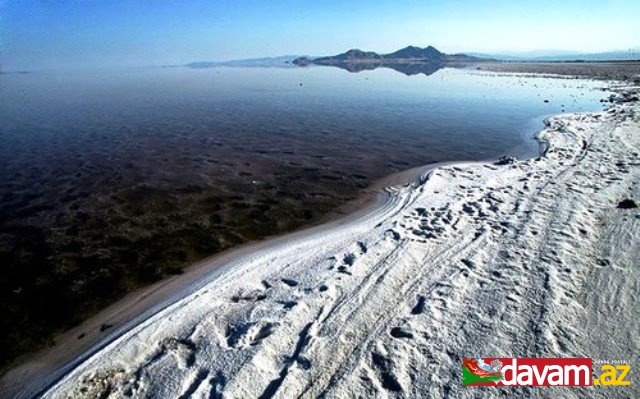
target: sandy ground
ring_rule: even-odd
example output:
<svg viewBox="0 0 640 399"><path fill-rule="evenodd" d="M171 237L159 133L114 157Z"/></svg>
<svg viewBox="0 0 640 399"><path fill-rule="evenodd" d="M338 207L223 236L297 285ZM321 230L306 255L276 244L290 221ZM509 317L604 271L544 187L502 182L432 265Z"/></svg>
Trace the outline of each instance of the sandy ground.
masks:
<svg viewBox="0 0 640 399"><path fill-rule="evenodd" d="M538 137L549 146L544 156L510 164L471 163L440 167L413 185L393 188L384 202L344 222L250 250L173 295L174 303L147 317L141 317L74 364L43 393L45 397L460 397L548 397L547 389L466 388L461 385L461 358L474 356L561 357L591 357L595 359L624 359L636 366L640 360L640 314L637 293L640 289L640 210L618 208L621 200L640 198L640 111L637 101L614 105L608 112L553 116ZM637 383L627 387L554 388L554 395L570 398L603 397L640 397ZM40 388L34 383L21 393L28 397Z"/></svg>

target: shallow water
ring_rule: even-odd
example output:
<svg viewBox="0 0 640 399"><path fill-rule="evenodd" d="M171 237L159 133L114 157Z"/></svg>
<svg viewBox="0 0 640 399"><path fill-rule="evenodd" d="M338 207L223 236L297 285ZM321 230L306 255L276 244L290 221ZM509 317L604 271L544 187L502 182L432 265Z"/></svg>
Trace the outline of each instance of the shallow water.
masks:
<svg viewBox="0 0 640 399"><path fill-rule="evenodd" d="M294 178L307 180L306 190L316 187L317 180L340 181L349 187L343 194L384 175L410 167L439 161L487 159L507 154L530 155L538 149L531 137L541 126L542 115L598 109L601 92L592 89L599 84L580 80L561 80L490 76L466 70L442 69L431 75L406 76L387 68L353 74L330 66L286 69L234 68L193 69L169 68L97 73L4 75L0 81L0 194L14 198L16 191L36 189L38 195L75 195L108 194L115 190L144 183L148 185L230 185L231 193L243 185L274 184Z"/></svg>
<svg viewBox="0 0 640 399"><path fill-rule="evenodd" d="M597 109L601 92L589 90L599 84L580 80L561 80L490 76L465 70L443 69L430 76L405 76L388 68L352 74L331 66L289 69L217 68L200 70L171 68L99 73L3 75L0 81L0 109L3 164L32 164L39 161L55 161L80 154L113 159L134 154L145 159L136 161L135 170L146 170L143 161L157 159L183 164L183 157L195 157L186 161L195 165L212 160L238 162L230 158L278 157L278 163L302 161L318 164L304 157L324 157L328 166L338 169L343 162L371 175L371 161L414 165L444 160L476 159L504 154L523 144L520 134L532 132L532 120L547 114ZM29 152L35 159L27 160L16 148ZM363 158L365 165L357 161L344 158Z"/></svg>
<svg viewBox="0 0 640 399"><path fill-rule="evenodd" d="M215 68L209 69L163 68L88 73L0 75L0 264L4 265L0 274L1 330L20 334L4 334L1 357L7 359L41 344L48 332L71 325L132 288L176 272L183 265L236 244L285 231L318 219L353 197L374 180L397 171L432 162L496 158L502 155L534 155L538 149L532 133L541 128L543 115L600 109L600 82L493 76L469 70L441 69L431 75L406 76L388 68L354 73L331 67L302 68Z"/></svg>

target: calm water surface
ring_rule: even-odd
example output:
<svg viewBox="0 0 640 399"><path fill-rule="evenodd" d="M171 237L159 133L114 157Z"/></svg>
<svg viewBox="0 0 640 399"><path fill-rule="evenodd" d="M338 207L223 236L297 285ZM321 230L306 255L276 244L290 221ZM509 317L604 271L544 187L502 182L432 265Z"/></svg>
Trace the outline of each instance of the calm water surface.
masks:
<svg viewBox="0 0 640 399"><path fill-rule="evenodd" d="M144 161L161 158L166 162L184 162L184 156L198 158L187 161L194 167L212 160L233 162L233 158L276 158L277 163L298 162L316 164L304 157L324 157L326 167L339 169L344 163L367 175L391 165L416 165L436 161L493 157L513 151L516 147L535 148L521 137L541 126L541 116L556 113L598 109L602 93L591 89L599 84L580 80L560 80L489 76L463 70L443 69L430 76L408 76L386 69L353 73L330 67L289 69L220 68L199 70L183 69L153 69L99 73L4 75L0 78L1 153L3 166L25 166L42 161L59 161L69 157L96 155L92 162L100 162L102 157L136 164L134 169L144 173Z"/></svg>

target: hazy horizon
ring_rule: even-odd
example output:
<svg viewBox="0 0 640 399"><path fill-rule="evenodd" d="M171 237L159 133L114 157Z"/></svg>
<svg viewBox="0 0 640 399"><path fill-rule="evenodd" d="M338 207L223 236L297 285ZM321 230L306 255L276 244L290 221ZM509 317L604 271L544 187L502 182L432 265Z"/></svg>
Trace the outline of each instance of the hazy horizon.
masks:
<svg viewBox="0 0 640 399"><path fill-rule="evenodd" d="M574 0L561 3L542 1L526 5L500 0L482 3L470 1L423 4L416 1L398 2L384 1L374 4L357 1L346 4L335 1L316 3L304 0L294 3L278 2L266 5L254 0L208 2L199 0L184 4L176 1L154 2L146 0L134 3L121 0L102 2L92 0L83 2L27 0L16 3L0 1L0 60L3 70L26 70L154 66L207 60L218 61L279 56L287 54L331 55L356 47L384 53L410 45L424 47L431 45L446 53L472 52L477 53L519 53L549 51L592 53L638 49L640 33L640 3L627 0L582 2Z"/></svg>

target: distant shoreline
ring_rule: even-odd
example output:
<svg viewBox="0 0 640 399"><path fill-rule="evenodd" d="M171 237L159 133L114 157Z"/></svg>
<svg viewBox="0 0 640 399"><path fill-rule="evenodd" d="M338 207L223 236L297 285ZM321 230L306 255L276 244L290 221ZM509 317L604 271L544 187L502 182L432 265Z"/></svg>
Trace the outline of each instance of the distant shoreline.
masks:
<svg viewBox="0 0 640 399"><path fill-rule="evenodd" d="M640 61L621 61L552 61L536 62L510 61L490 62L474 65L474 69L493 72L516 73L522 73L536 75L543 74L563 76L573 78L587 78L614 81L624 81L640 83Z"/></svg>

